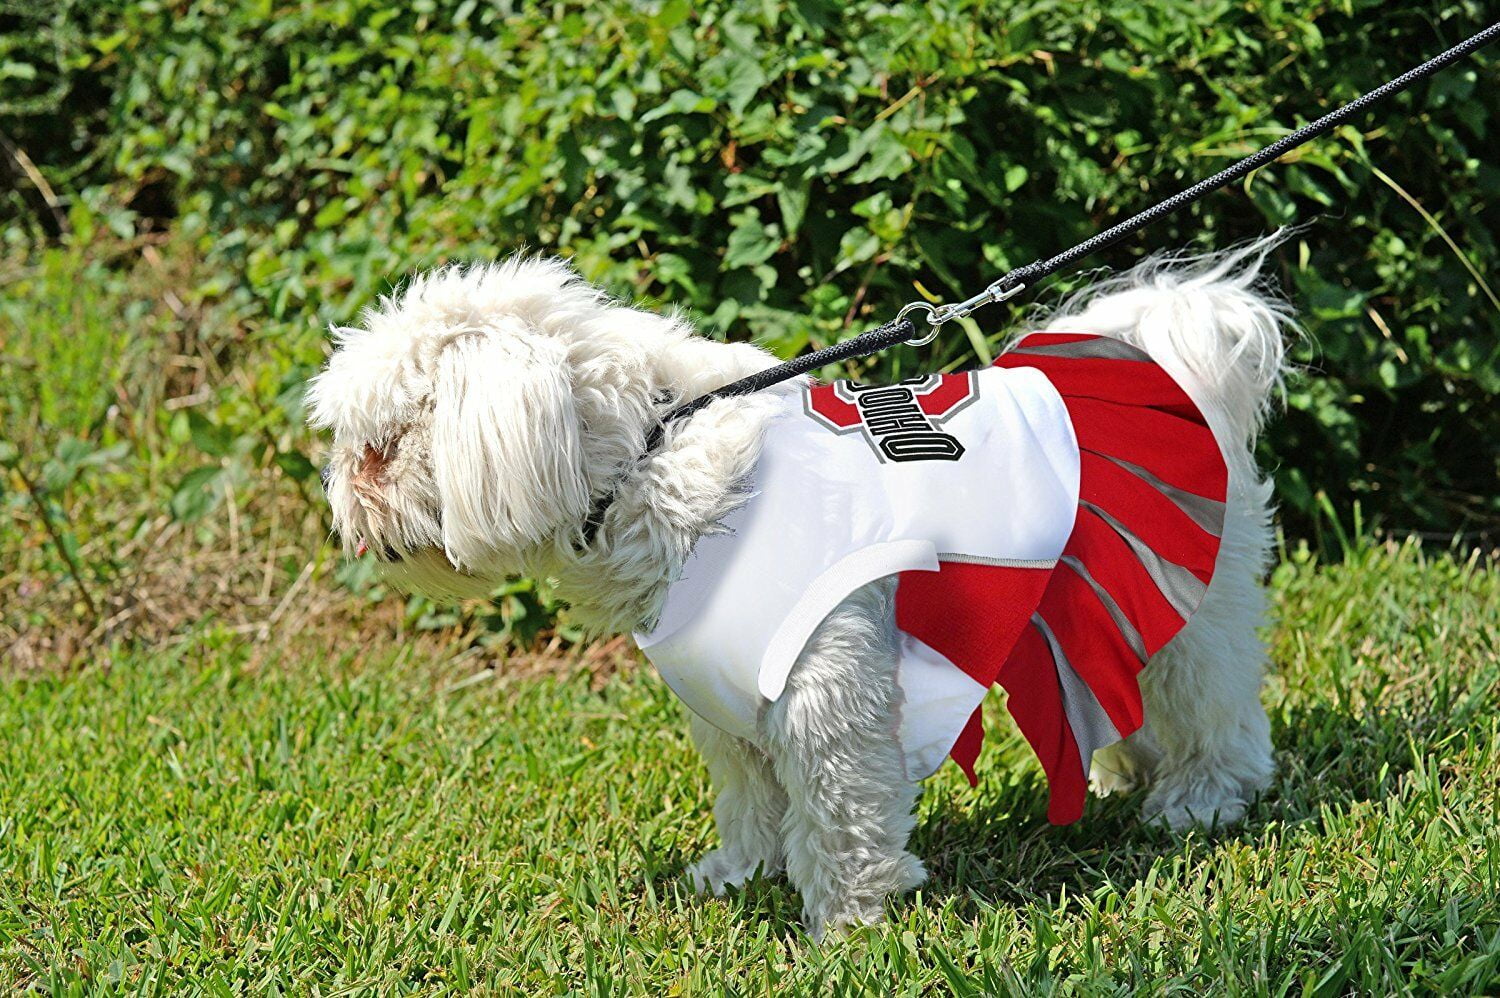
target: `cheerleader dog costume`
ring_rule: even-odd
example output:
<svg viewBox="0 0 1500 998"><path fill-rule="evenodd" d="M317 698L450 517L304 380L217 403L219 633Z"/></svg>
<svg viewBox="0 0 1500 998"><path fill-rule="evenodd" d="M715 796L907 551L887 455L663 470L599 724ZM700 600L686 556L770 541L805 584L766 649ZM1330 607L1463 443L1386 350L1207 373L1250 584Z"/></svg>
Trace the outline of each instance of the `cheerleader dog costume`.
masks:
<svg viewBox="0 0 1500 998"><path fill-rule="evenodd" d="M980 704L993 684L1006 690L1008 708L1049 779L1049 820L1066 824L1082 816L1091 754L1139 729L1143 716L1137 673L1181 629L1207 592L1223 530L1227 470L1222 452L1201 413L1179 384L1141 350L1110 337L1048 332L1023 337L989 368L871 387L851 382L806 386L769 422L746 502L696 545L651 631L635 635L646 655L690 709L729 734L753 740L760 714L780 696L801 650L828 613L854 591L878 579L897 575L896 622L899 632L900 738L909 777L926 778L950 755L972 781L983 738Z"/></svg>

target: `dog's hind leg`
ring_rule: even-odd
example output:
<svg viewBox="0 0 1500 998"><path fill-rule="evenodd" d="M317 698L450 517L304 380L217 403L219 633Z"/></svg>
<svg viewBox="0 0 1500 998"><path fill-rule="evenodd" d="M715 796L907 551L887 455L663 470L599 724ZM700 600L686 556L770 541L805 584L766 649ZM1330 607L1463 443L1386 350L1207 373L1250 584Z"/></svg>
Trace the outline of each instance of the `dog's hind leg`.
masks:
<svg viewBox="0 0 1500 998"><path fill-rule="evenodd" d="M758 872L766 877L779 874L785 865L780 831L788 802L765 755L748 741L727 734L697 715L691 715L691 734L707 765L716 795L714 814L721 844L690 867L686 873L695 890L720 895L729 887L740 887Z"/></svg>
<svg viewBox="0 0 1500 998"><path fill-rule="evenodd" d="M1181 632L1150 660L1140 675L1146 725L1126 742L1123 750L1145 770L1149 785L1142 816L1178 829L1194 825L1228 825L1239 819L1254 796L1269 785L1274 767L1269 721L1259 695L1267 665L1266 648L1256 629L1265 622L1266 598L1259 583L1269 552L1269 484L1257 483L1232 496L1216 573L1198 610Z"/></svg>
<svg viewBox="0 0 1500 998"><path fill-rule="evenodd" d="M885 898L917 887L927 876L921 862L905 849L915 822L913 811L919 786L907 773L899 736L900 692L897 683L897 648L894 624L894 583L889 579L857 590L825 619L802 652L781 698L766 712L765 736L777 775L789 798L784 831L788 875L803 897L804 921L814 937L882 920Z"/></svg>

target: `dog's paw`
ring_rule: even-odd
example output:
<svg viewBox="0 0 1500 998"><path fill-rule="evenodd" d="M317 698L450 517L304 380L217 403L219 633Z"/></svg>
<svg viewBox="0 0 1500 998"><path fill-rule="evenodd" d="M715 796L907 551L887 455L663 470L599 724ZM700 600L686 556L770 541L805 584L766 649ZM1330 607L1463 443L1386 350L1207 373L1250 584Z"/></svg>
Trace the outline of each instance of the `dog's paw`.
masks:
<svg viewBox="0 0 1500 998"><path fill-rule="evenodd" d="M814 943L820 944L849 938L862 928L880 925L885 922L884 904L877 904L861 909L845 911L821 921L808 920L809 933Z"/></svg>
<svg viewBox="0 0 1500 998"><path fill-rule="evenodd" d="M1096 762L1090 769L1089 782L1090 791L1097 797L1105 797L1117 794L1126 794L1136 789L1139 784L1132 776L1103 767Z"/></svg>
<svg viewBox="0 0 1500 998"><path fill-rule="evenodd" d="M844 938L863 926L878 925L885 921L884 900L913 890L926 881L927 873L921 861L909 852L903 851L896 855L829 882L804 888L804 923L815 942L821 942L826 938Z"/></svg>
<svg viewBox="0 0 1500 998"><path fill-rule="evenodd" d="M1154 793L1147 798L1142 808L1142 818L1145 822L1167 828L1174 832L1182 832L1193 828L1210 829L1222 829L1237 823L1247 811L1247 801L1237 795L1215 799L1199 798Z"/></svg>
<svg viewBox="0 0 1500 998"><path fill-rule="evenodd" d="M1091 761L1089 776L1089 786L1094 795L1100 797L1131 792L1147 782L1147 772L1131 742L1127 741L1107 746L1094 752Z"/></svg>
<svg viewBox="0 0 1500 998"><path fill-rule="evenodd" d="M768 868L762 859L748 857L735 850L720 848L709 852L687 869L686 874L689 883L697 893L722 896L729 887L740 888L759 872L766 875L774 875L780 869Z"/></svg>

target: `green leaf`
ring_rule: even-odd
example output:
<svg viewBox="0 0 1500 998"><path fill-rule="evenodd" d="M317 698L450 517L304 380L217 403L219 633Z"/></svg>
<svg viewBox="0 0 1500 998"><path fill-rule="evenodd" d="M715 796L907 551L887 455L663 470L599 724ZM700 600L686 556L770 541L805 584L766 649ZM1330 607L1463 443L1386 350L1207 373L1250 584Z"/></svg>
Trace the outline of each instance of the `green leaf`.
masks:
<svg viewBox="0 0 1500 998"><path fill-rule="evenodd" d="M880 244L878 237L872 232L862 227L848 230L840 240L838 270L843 270L849 267L872 259L879 250Z"/></svg>
<svg viewBox="0 0 1500 998"><path fill-rule="evenodd" d="M890 180L899 177L908 170L912 162L910 154L898 136L888 128L876 125L879 129L870 145L867 156L856 171L848 178L850 183L859 184L880 180Z"/></svg>
<svg viewBox="0 0 1500 998"><path fill-rule="evenodd" d="M737 221L730 234L723 263L726 269L755 265L767 260L779 248L781 241L779 230L775 224L762 224L758 209L751 209L736 216Z"/></svg>
<svg viewBox="0 0 1500 998"><path fill-rule="evenodd" d="M794 186L789 185L778 188L776 196L783 227L788 237L794 236L800 228L806 215L809 199L809 185L804 182Z"/></svg>
<svg viewBox="0 0 1500 998"><path fill-rule="evenodd" d="M228 428L213 423L196 409L189 409L187 413L190 435L193 445L204 454L216 457L226 456L230 451L234 441L234 436Z"/></svg>
<svg viewBox="0 0 1500 998"><path fill-rule="evenodd" d="M655 26L662 30L669 31L686 21L692 13L693 5L690 0L666 0L652 19Z"/></svg>
<svg viewBox="0 0 1500 998"><path fill-rule="evenodd" d="M199 519L217 505L224 497L223 483L226 479L227 471L221 466L206 466L191 471L180 480L169 501L169 508L178 521L189 522Z"/></svg>
<svg viewBox="0 0 1500 998"><path fill-rule="evenodd" d="M130 31L118 31L107 36L94 39L93 44L101 54L107 55L116 49L130 38Z"/></svg>
<svg viewBox="0 0 1500 998"><path fill-rule="evenodd" d="M718 102L711 98L683 89L676 91L662 104L641 115L639 120L643 124L674 114L692 114L713 112L718 106Z"/></svg>
<svg viewBox="0 0 1500 998"><path fill-rule="evenodd" d="M297 481L305 481L318 476L318 468L302 453L294 451L278 451L275 456L275 462L285 475Z"/></svg>
<svg viewBox="0 0 1500 998"><path fill-rule="evenodd" d="M760 89L767 81L766 75L757 62L748 56L741 56L734 59L730 66L728 78L723 88L724 100L731 112L737 115L741 114L756 97Z"/></svg>

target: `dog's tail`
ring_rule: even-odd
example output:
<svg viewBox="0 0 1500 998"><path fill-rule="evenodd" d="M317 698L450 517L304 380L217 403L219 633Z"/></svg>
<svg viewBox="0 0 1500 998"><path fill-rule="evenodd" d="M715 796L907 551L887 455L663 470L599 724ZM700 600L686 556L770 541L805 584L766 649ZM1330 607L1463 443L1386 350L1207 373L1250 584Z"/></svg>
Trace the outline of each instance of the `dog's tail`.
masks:
<svg viewBox="0 0 1500 998"><path fill-rule="evenodd" d="M1203 410L1221 440L1251 447L1287 370L1285 335L1296 331L1290 306L1267 287L1260 274L1268 254L1287 237L1286 229L1224 252L1195 256L1153 256L1125 273L1101 281L1067 301L1038 328L1109 335L1141 348L1178 380Z"/></svg>

